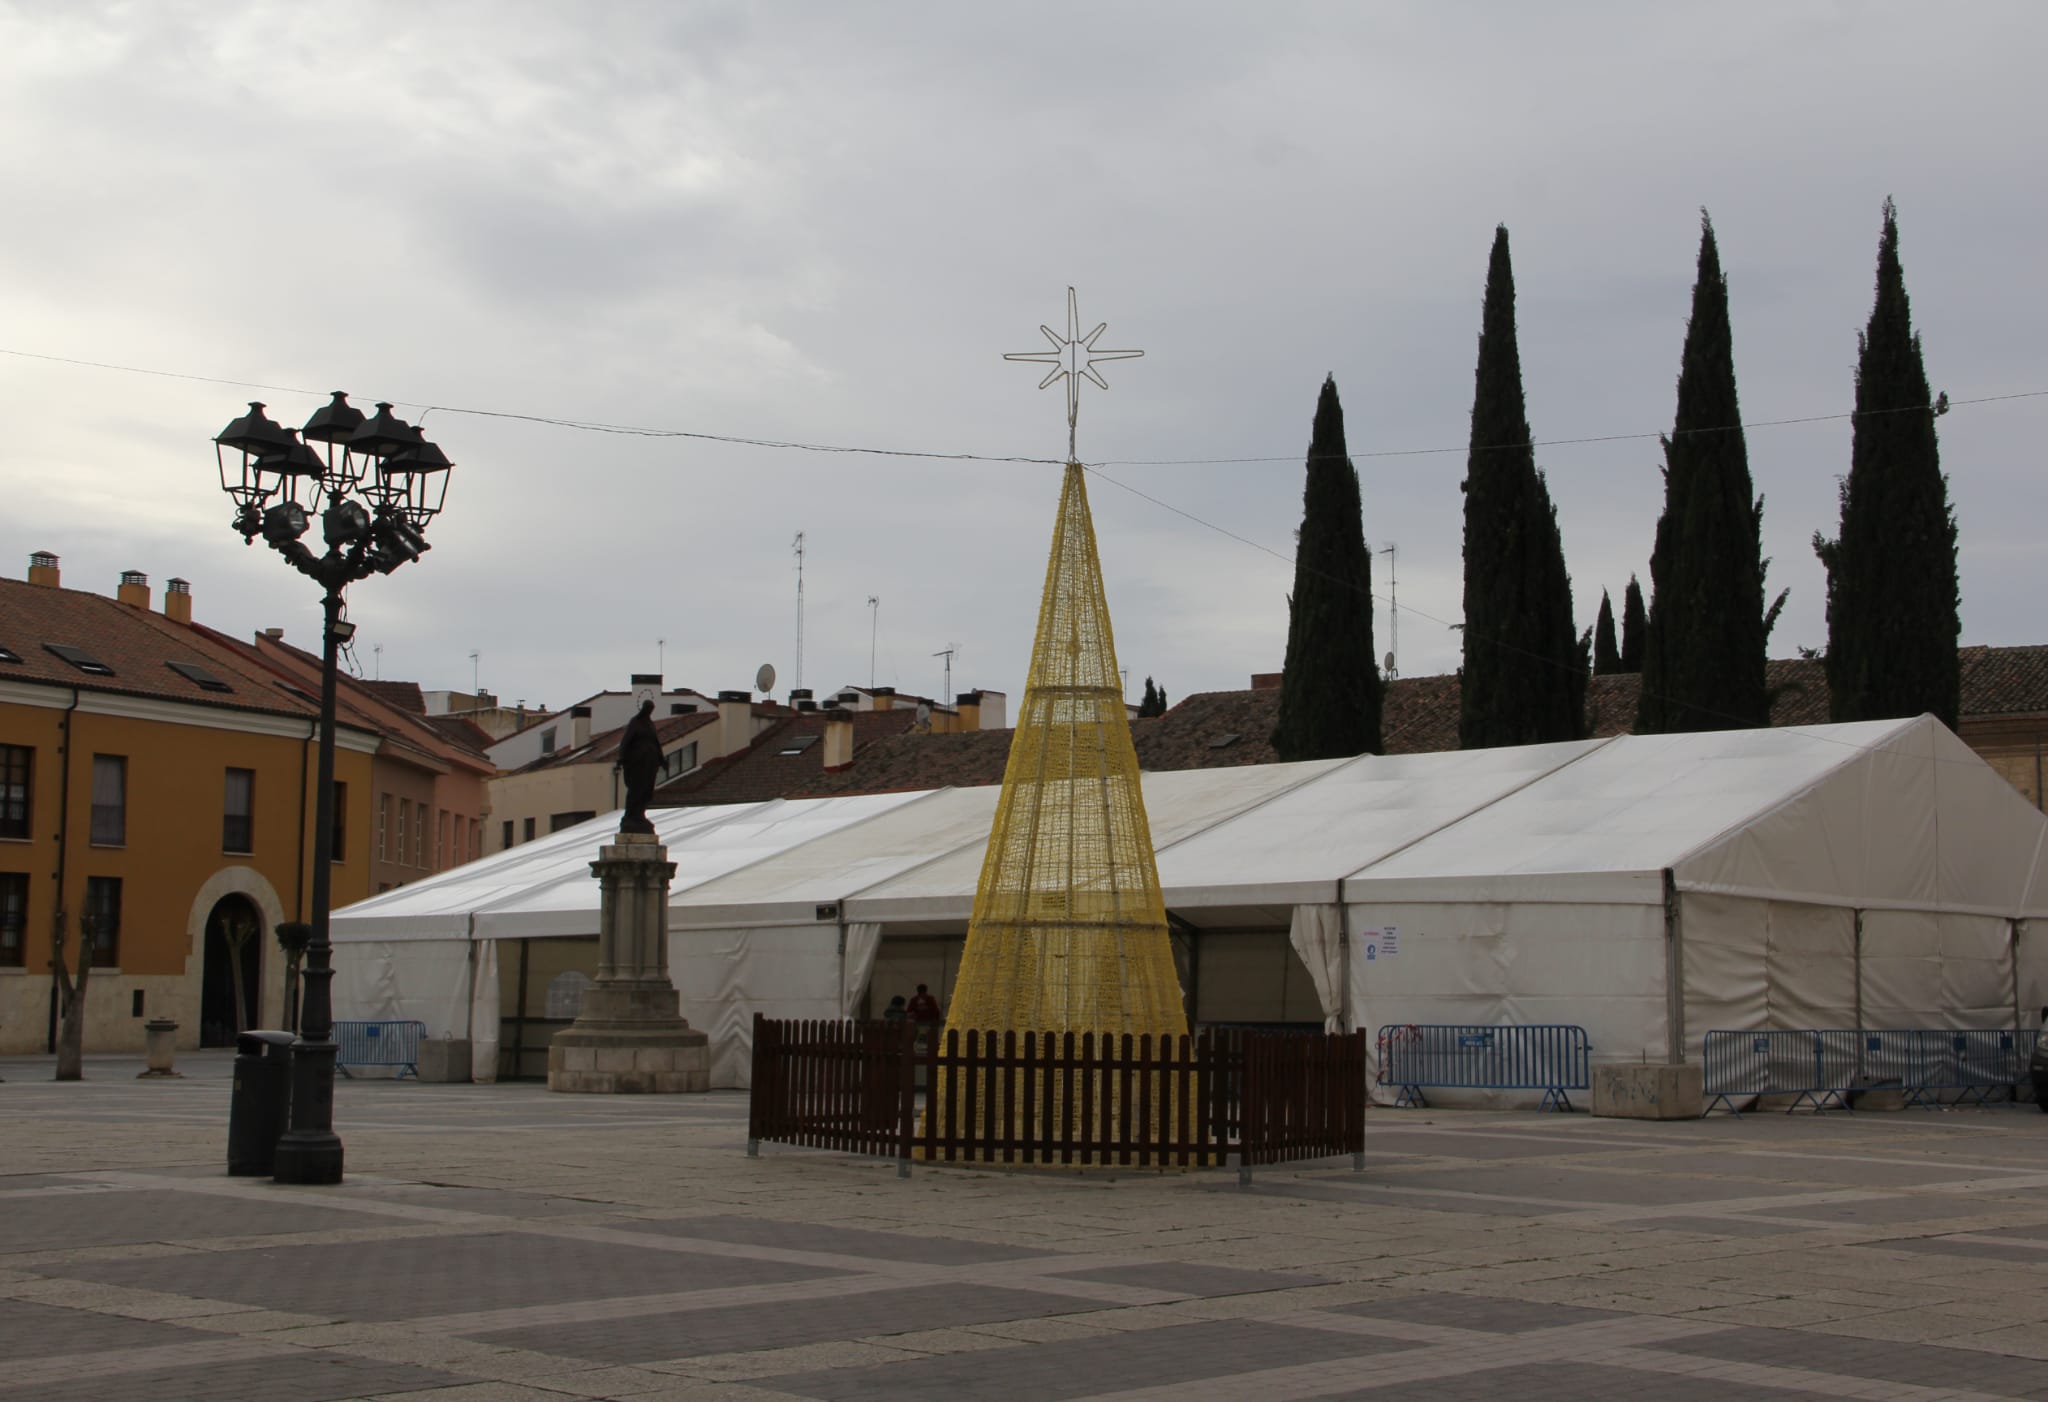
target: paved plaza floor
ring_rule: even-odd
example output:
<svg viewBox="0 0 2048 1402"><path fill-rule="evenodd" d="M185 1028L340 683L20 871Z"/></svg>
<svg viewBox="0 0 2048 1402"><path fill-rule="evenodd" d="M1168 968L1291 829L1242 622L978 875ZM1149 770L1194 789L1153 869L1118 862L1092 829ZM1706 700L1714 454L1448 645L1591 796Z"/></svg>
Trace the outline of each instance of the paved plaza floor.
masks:
<svg viewBox="0 0 2048 1402"><path fill-rule="evenodd" d="M1243 1190L1232 1172L1119 1176L920 1169L906 1182L885 1162L772 1146L745 1158L745 1095L623 1098L552 1096L539 1087L344 1081L336 1100L349 1174L338 1188L294 1188L224 1174L229 1060L210 1053L181 1057L182 1081L137 1081L138 1061L91 1059L85 1083L53 1084L48 1059L0 1059L0 1402L395 1399L411 1402L764 1402L1011 1398L1077 1402L1651 1398L2048 1398L2048 1118L2029 1107L1643 1123L1535 1113L1375 1109L1364 1174L1342 1159L1260 1174Z"/></svg>

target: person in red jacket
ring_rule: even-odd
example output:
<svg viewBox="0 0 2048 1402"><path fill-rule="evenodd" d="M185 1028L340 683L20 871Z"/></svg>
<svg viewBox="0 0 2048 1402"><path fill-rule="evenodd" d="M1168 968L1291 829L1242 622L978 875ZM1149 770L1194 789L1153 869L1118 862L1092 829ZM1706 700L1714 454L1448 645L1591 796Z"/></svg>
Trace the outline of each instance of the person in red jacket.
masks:
<svg viewBox="0 0 2048 1402"><path fill-rule="evenodd" d="M927 985L920 983L916 989L916 993L909 999L906 1010L911 1022L921 1028L937 1026L943 1019L942 1010L937 1000L929 993Z"/></svg>

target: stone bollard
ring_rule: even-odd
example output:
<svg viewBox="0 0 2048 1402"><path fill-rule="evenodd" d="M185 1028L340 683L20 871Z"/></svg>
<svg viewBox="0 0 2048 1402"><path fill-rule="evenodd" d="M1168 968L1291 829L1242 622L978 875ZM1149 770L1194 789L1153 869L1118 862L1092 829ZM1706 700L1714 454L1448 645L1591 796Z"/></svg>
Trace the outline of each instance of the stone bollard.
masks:
<svg viewBox="0 0 2048 1402"><path fill-rule="evenodd" d="M138 1075L138 1079L149 1078L181 1078L182 1074L173 1069L175 1037L179 1024L171 1018L152 1018L145 1024L147 1069Z"/></svg>

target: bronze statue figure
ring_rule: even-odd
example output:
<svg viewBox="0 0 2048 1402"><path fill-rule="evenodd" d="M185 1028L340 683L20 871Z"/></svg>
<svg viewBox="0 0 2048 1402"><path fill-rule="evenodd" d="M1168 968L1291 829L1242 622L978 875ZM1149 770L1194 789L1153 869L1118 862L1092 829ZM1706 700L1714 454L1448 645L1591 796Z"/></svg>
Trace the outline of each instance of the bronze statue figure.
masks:
<svg viewBox="0 0 2048 1402"><path fill-rule="evenodd" d="M660 739L652 718L654 701L643 701L638 713L625 725L618 749L618 760L625 782L625 806L619 832L653 834L655 829L645 812L652 797L663 760Z"/></svg>

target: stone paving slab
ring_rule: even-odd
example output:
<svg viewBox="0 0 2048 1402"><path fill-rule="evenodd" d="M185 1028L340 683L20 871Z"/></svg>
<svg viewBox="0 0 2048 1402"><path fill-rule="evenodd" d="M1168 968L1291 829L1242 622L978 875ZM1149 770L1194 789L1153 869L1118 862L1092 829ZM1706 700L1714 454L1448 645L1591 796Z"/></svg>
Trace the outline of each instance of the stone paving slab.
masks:
<svg viewBox="0 0 2048 1402"><path fill-rule="evenodd" d="M454 1300L473 1310L505 1308L569 1298L586 1299L661 1291L682 1291L824 1277L832 1272L774 1262L642 1250L508 1232L304 1247L288 1253L262 1249L215 1254L199 1268L184 1259L110 1262L46 1269L51 1276L162 1291L184 1291L202 1298L332 1317L385 1320L445 1312Z"/></svg>
<svg viewBox="0 0 2048 1402"><path fill-rule="evenodd" d="M2048 1117L1996 1108L1877 1116L1750 1116L1657 1124L1527 1112L1370 1112L1366 1173L1342 1160L1261 1170L1243 1191L1232 1172L1071 1176L924 1167L898 1182L893 1163L779 1147L744 1158L745 1096L576 1098L517 1084L488 1087L345 1081L335 1103L351 1176L336 1189L287 1189L223 1176L228 1059L200 1055L182 1082L135 1082L138 1065L93 1059L86 1082L56 1086L31 1058L0 1072L0 1402L383 1398L464 1402L754 1402L1042 1396L1085 1402L1319 1399L1889 1397L1925 1402L2048 1395Z"/></svg>
<svg viewBox="0 0 2048 1402"><path fill-rule="evenodd" d="M1027 1398L1058 1402L1087 1397L1107 1389L1202 1383L1227 1390L1231 1376L1286 1362L1358 1358L1408 1347L1398 1341L1352 1338L1262 1322L1241 1320L1176 1326L1129 1334L1024 1347L998 1354L966 1354L872 1367L774 1377L771 1384L779 1390L825 1402L921 1402L925 1399Z"/></svg>

